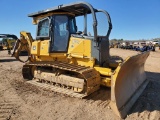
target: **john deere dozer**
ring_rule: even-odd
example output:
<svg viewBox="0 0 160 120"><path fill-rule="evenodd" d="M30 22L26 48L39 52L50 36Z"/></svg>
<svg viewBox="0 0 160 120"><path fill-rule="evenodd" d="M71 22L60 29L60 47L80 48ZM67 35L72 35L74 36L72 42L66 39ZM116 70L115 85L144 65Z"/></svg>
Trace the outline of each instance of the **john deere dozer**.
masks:
<svg viewBox="0 0 160 120"><path fill-rule="evenodd" d="M8 54L10 54L12 49L13 49L14 46L17 39L18 39L16 35L10 34L0 34L0 38L2 39L0 42L0 50L8 50Z"/></svg>
<svg viewBox="0 0 160 120"><path fill-rule="evenodd" d="M28 49L29 55L29 62L25 63L22 69L22 73L25 80L30 83L38 86L44 88L48 88L53 91L61 93L74 97L83 98L98 90L100 87L100 85L111 87L111 106L114 111L118 115L122 118L125 117L132 106L138 98L144 89L148 82L145 75L144 66L146 60L149 55L149 52L142 53L135 56L128 57L128 58L121 62L117 62L113 60L110 56L109 51L109 37L112 27L110 16L105 10L97 9L93 8L89 3L83 2L77 2L65 5L62 5L49 9L30 14L28 16L33 18L33 24L37 24L37 29L36 40L33 40L29 32L21 32L21 37L16 43L13 54L18 59L19 51L24 48ZM106 35L102 36L98 35L98 31L97 26L98 23L96 13L102 13L108 18L108 22L109 26ZM91 14L93 21L93 36L87 34L87 15ZM76 17L80 16L84 16L84 32L77 31L76 18Z"/></svg>

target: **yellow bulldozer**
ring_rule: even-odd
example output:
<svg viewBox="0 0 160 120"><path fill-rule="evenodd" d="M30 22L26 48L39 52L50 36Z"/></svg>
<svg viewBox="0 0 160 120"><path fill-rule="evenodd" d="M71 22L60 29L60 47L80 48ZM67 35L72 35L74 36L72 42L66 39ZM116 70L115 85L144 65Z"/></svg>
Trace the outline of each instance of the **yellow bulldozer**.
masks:
<svg viewBox="0 0 160 120"><path fill-rule="evenodd" d="M140 95L145 88L148 82L146 79L146 75L144 69L144 65L146 60L149 55L149 52L146 52L129 57L123 61L118 62L115 58L111 57L109 53L109 37L112 27L111 19L109 14L106 10L96 9L90 4L85 2L76 2L64 5L60 5L56 7L36 12L28 15L29 17L33 18L33 24L37 25L36 39L34 40L29 32L20 32L20 39L16 43L14 49L13 56L19 59L19 52L23 49L27 49L28 53L28 62L23 65L22 72L23 77L28 83L60 93L70 96L74 97L83 98L88 96L99 89L101 85L108 87L111 87L111 107L119 117L123 118L127 116L128 112ZM97 27L98 22L97 17L98 19L97 13L101 13L105 15L108 20L107 22L109 26L107 32L104 36L99 35ZM93 36L87 34L87 16L91 14L93 21L92 27L93 31ZM80 16L84 17L84 31L77 31L77 27L76 18Z"/></svg>
<svg viewBox="0 0 160 120"><path fill-rule="evenodd" d="M0 34L0 40L1 38L0 43L0 50L8 50L8 54L11 54L11 51L13 48L17 39L18 39L16 35L12 34Z"/></svg>

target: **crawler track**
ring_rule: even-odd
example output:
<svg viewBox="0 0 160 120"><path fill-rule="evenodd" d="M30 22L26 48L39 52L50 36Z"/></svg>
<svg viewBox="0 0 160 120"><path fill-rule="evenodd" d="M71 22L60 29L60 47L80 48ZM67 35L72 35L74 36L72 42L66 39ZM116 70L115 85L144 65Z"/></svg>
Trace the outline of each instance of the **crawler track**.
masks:
<svg viewBox="0 0 160 120"><path fill-rule="evenodd" d="M74 97L82 98L98 90L100 86L100 76L99 74L94 68L77 65L70 64L62 62L54 61L56 62L39 62L29 63L23 66L23 70L22 70L24 79L28 79L32 81L27 81L30 83L37 86L41 87L45 89L49 89L53 91ZM38 72L37 73L33 75L32 74L33 67L40 67L40 69L40 70L34 70ZM55 69L59 72L47 71L45 70L45 67ZM32 80L30 79L34 78L37 80ZM62 71L64 72L60 73L58 73ZM42 69L43 67L43 70L41 70ZM66 74L67 72L67 76Z"/></svg>

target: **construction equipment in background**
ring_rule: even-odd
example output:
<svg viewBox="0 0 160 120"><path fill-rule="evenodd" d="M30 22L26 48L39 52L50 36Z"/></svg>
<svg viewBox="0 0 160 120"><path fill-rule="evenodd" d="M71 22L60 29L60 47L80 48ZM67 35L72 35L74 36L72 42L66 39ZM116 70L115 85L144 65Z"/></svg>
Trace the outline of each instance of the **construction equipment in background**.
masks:
<svg viewBox="0 0 160 120"><path fill-rule="evenodd" d="M0 34L0 39L1 37L0 44L0 50L8 50L8 54L11 54L11 51L13 48L17 39L18 39L16 35L10 34Z"/></svg>
<svg viewBox="0 0 160 120"><path fill-rule="evenodd" d="M121 43L120 47L118 48L127 49L143 52L146 51L155 51L155 45L154 45L151 43L149 43L149 44L144 41L141 42L141 41L137 42L125 42Z"/></svg>
<svg viewBox="0 0 160 120"><path fill-rule="evenodd" d="M110 16L105 10L97 9L93 8L89 3L83 2L77 2L64 5L60 5L56 7L50 9L44 10L28 15L28 16L33 18L33 24L37 24L37 31L36 40L33 40L29 32L21 32L20 40L17 41L14 49L13 56L18 57L20 51L24 48L28 50L29 62L25 63L22 69L22 73L24 78L28 83L33 84L37 86L74 97L83 98L98 90L100 87L100 85L111 87L111 106L115 113L123 119L127 114L130 109L145 88L148 82L146 79L146 75L144 69L144 65L146 60L149 55L149 52L144 52L144 53L129 57L123 61L118 62L110 56L109 51L109 37L112 27ZM98 35L99 29L96 28L98 23L97 18L98 18L97 13L101 13L105 15L109 25L106 35L102 36ZM84 17L84 31L77 31L76 19L79 15ZM87 19L88 15L91 15L93 20L93 26L89 26L93 28L93 36L87 34Z"/></svg>
<svg viewBox="0 0 160 120"><path fill-rule="evenodd" d="M118 42L114 42L116 43L110 43L109 49L110 48L119 48L120 47L120 43Z"/></svg>
<svg viewBox="0 0 160 120"><path fill-rule="evenodd" d="M21 31L20 34L20 39L17 39L17 40L14 46L13 51L11 54L13 55L11 56L13 56L18 60L21 62L27 62L28 61L31 54L30 51L31 51L30 48L31 50L31 45L33 41L33 39L31 35L29 35L31 34L23 31ZM28 58L26 59L21 59L20 56L28 56Z"/></svg>

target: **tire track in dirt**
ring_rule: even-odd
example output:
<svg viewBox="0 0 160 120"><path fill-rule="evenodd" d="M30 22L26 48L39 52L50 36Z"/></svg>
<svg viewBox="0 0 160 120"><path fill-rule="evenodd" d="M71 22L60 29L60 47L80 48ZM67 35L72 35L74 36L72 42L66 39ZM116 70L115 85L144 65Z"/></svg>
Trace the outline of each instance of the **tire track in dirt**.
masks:
<svg viewBox="0 0 160 120"><path fill-rule="evenodd" d="M16 107L15 109L16 104L11 102L10 100L10 102L6 103L8 102L0 103L0 119L10 120L11 116L14 114L15 114ZM15 101L14 100L14 102L15 102Z"/></svg>
<svg viewBox="0 0 160 120"><path fill-rule="evenodd" d="M9 120L10 120L12 115L16 113L15 112L17 108L18 107L19 107L20 100L16 93L15 94L14 89L9 85L11 84L8 84L4 83L6 84L1 83L0 86L1 90L0 93L1 97L0 104L0 120L2 119Z"/></svg>
<svg viewBox="0 0 160 120"><path fill-rule="evenodd" d="M11 69L11 67L10 66L6 66L1 69L0 74L4 75L1 77L0 78L0 109L0 120L5 120L16 119L16 114L17 112L21 112L23 113L22 118L27 116L29 116L22 111L24 111L23 109L27 110L25 112L31 113L29 112L35 113L35 117L37 115L34 110L33 112L32 110L32 106L26 105L24 100L20 97L16 90L17 89L19 89L13 86L13 83L16 84L15 82L18 80L19 81L21 81L21 77L20 79L16 76L19 76L21 71L17 70L19 71L15 70L18 68ZM10 76L11 73L14 76Z"/></svg>

